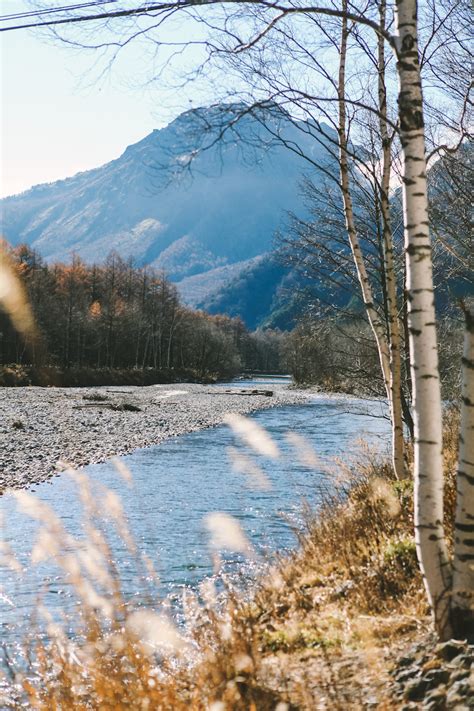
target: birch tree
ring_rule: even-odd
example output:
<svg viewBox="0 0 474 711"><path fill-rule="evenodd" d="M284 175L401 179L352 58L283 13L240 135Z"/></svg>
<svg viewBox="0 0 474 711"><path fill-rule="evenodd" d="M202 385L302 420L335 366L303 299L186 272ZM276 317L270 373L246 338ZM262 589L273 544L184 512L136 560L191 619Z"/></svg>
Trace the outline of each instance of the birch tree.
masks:
<svg viewBox="0 0 474 711"><path fill-rule="evenodd" d="M435 314L428 212L427 173L424 133L423 104L418 48L417 15L417 0L399 0L396 10L396 18L398 34L396 38L397 66L399 81L399 102L400 138L403 150L403 198L408 312L415 435L414 460L415 495L415 537L420 566L430 604L434 612L436 625L441 636L446 637L452 633L449 616L450 608L451 570L443 522L442 415Z"/></svg>
<svg viewBox="0 0 474 711"><path fill-rule="evenodd" d="M402 404L401 342L396 275L394 263L394 238L391 224L390 205L390 185L392 160L391 151L392 141L390 136L387 115L387 91L385 75L386 60L385 55L385 42L382 35L378 33L377 38L379 127L382 149L382 175L380 189L380 201L382 220L384 259L390 355L390 399L392 423L392 446L394 469L399 479L404 476L404 452ZM379 9L379 18L381 30L385 32L386 28L386 0L380 0Z"/></svg>

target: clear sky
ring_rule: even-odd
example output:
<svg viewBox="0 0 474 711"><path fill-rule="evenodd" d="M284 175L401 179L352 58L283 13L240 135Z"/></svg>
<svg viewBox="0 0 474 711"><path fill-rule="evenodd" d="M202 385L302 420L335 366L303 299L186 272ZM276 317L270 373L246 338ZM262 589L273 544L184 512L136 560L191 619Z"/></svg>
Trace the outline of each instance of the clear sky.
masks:
<svg viewBox="0 0 474 711"><path fill-rule="evenodd" d="M145 89L131 77L146 75L143 65L143 47L137 44L127 51L126 58L103 77L93 67L98 55L74 50L59 43L54 43L28 30L1 33L1 149L0 192L2 196L18 193L38 183L53 181L102 164L119 156L128 145L141 139L154 128L158 128L189 106L189 92L183 92L170 101L170 94L156 84ZM0 0L0 15L31 9L25 0Z"/></svg>

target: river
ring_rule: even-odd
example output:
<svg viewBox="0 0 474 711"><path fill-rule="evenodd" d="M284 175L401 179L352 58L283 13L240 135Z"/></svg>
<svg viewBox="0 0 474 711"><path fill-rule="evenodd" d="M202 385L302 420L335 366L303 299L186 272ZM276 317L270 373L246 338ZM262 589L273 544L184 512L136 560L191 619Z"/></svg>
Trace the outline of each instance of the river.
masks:
<svg viewBox="0 0 474 711"><path fill-rule="evenodd" d="M110 462L87 466L84 471L90 478L95 501L100 501L104 487L120 496L136 546L151 558L161 581L152 585L154 592L172 601L179 598L184 587L195 587L205 578L213 574L208 532L203 522L208 513L223 512L237 518L261 560L271 557L272 552L288 549L296 544L295 530L302 527L302 502L316 508L323 492L337 485L333 462L338 456L346 460L355 454L361 437L379 449L387 449L390 435L388 421L383 416L385 407L382 401L362 401L354 398L313 395L304 404L259 411L251 418L268 431L280 448L281 456L274 460L258 457L258 463L271 483L271 488L264 490L254 487L245 475L233 469L229 462L229 447L236 447L250 455L227 426L198 431L169 440L158 446L137 450L122 459L134 477L130 486ZM22 575L4 569L1 575L0 606L3 629L28 622L40 595L43 604L56 616L73 611L77 602L64 575L48 561L31 566L30 553L37 535L38 523L18 510L16 502L8 495L0 498L0 511L3 521L3 538L13 549L24 570ZM66 529L80 539L83 535L83 510L78 498L77 484L70 476L64 474L35 487L35 495L53 509ZM110 533L114 559L119 570L125 596L145 602L144 591L151 582L112 525ZM288 432L302 435L317 455L318 465L310 465L287 437ZM278 387L285 379L275 377L231 383L235 387ZM223 569L228 572L246 570L240 555L225 554Z"/></svg>

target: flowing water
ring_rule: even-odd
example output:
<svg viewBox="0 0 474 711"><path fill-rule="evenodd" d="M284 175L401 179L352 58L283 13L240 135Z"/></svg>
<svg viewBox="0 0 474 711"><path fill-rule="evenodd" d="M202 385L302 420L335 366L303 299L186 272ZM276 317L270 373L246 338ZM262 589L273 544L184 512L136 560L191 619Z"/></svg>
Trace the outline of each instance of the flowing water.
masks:
<svg viewBox="0 0 474 711"><path fill-rule="evenodd" d="M205 516L212 512L225 512L237 518L253 546L263 558L273 551L291 548L296 542L294 530L301 526L303 501L316 507L322 492L336 485L332 463L338 455L346 460L357 451L357 440L363 438L379 449L386 450L389 440L389 427L383 402L314 395L303 404L260 411L251 416L253 420L268 430L282 452L277 460L257 459L272 484L269 490L256 489L244 474L234 471L229 462L228 447L243 447L226 425L173 438L158 446L138 450L123 458L133 475L133 485L129 485L110 462L89 466L84 470L90 478L95 500L100 501L102 486L120 495L131 531L139 550L146 552L160 576L159 593L174 601L185 586L194 587L213 572L208 533L204 524ZM4 569L0 581L0 611L5 628L29 619L40 594L43 604L56 615L73 610L76 601L63 573L46 561L32 567L28 559L37 534L38 524L19 510L10 496L0 499L4 539L10 544L25 570L23 577ZM66 529L77 537L83 536L83 510L78 498L77 485L69 475L63 475L35 487L36 496L52 507ZM126 596L142 600L146 576L119 535L111 533L114 555ZM287 437L288 432L301 434L317 453L318 466L310 466ZM223 567L230 572L242 568L242 557L226 553ZM262 380L232 382L232 387L263 387ZM270 387L278 387L285 379L276 377L265 381Z"/></svg>

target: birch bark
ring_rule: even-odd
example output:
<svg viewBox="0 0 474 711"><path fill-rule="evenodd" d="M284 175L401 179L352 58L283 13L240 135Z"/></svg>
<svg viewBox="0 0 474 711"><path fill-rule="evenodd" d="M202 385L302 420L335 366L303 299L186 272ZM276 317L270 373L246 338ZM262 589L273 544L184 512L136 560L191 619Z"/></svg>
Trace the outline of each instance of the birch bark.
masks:
<svg viewBox="0 0 474 711"><path fill-rule="evenodd" d="M453 585L451 609L451 617L455 638L468 638L470 643L474 643L474 302L465 310L466 324L463 358L463 373L459 457L457 480L457 507L455 521L455 538L453 568Z"/></svg>
<svg viewBox="0 0 474 711"><path fill-rule="evenodd" d="M399 92L400 135L404 157L403 178L404 223L407 284L408 325L410 345L414 420L415 536L419 561L429 601L432 606L436 628L442 639L450 636L450 605L451 569L444 532L443 516L442 416L432 272L431 249L428 218L428 206L422 94L417 39L417 0L398 0L396 7Z"/></svg>

